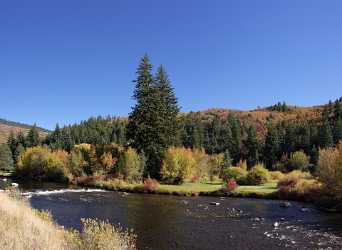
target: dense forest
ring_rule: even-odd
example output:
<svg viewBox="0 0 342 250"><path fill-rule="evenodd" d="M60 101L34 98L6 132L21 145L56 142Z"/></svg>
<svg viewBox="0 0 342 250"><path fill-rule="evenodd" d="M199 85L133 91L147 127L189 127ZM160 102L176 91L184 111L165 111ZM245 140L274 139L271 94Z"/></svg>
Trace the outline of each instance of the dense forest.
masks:
<svg viewBox="0 0 342 250"><path fill-rule="evenodd" d="M203 148L209 154L229 153L234 164L246 159L248 166L252 166L257 162L264 162L268 169L280 169L292 152L302 151L309 156L312 166L316 165L318 158L318 150L335 144L342 139L342 98L326 105L322 106L319 118L305 121L299 120L276 121L270 116L265 125L267 129L265 134L260 133L254 123L240 118L233 111L223 117L214 113L209 117L202 112L192 112L178 115L178 129L174 140L171 144L177 146L183 146L187 148ZM12 133L8 141L14 160L24 148L40 144L47 145L53 149L63 149L70 152L74 145L85 143L96 145L105 145L113 143L127 146L127 131L128 119L116 117L99 117L91 118L78 124L62 127L57 126L43 141L39 139L36 126L32 128L26 137L20 133L15 137ZM269 108L278 112L288 112L291 108L284 103L279 103Z"/></svg>
<svg viewBox="0 0 342 250"><path fill-rule="evenodd" d="M248 111L241 111L213 109L201 112L181 113L175 93L165 68L160 65L154 73L149 57L145 55L141 60L136 72L135 89L133 95L135 103L128 117L93 117L79 123L62 127L57 124L55 129L45 137L40 137L39 128L33 125L27 133L10 134L6 143L0 146L0 170L12 172L17 178L69 182L77 184L99 179L104 180L110 179L109 184L113 189L131 186L139 188L143 185L143 190L155 190L159 181L165 184L179 184L193 182L214 182L225 183L223 190L229 190L237 185L257 185L277 182L279 193L288 196L312 197L315 193L324 191L327 197L333 195L335 199L341 200L342 183L339 178L340 164L342 151L342 97L325 105L308 108L290 106L283 102L269 107Z"/></svg>
<svg viewBox="0 0 342 250"><path fill-rule="evenodd" d="M238 162L241 160L247 160L249 167L259 161L265 163L270 168L285 155L296 151L303 150L310 158L312 163L316 164L319 148L324 148L335 144L342 139L342 104L341 100L336 100L334 104L330 103L322 108L321 119L317 120L309 120L304 123L294 120L277 122L270 118L267 123L267 131L266 135L260 135L254 125L242 120L236 115L233 112L222 118L217 115L213 115L211 119L207 119L201 112L183 114L178 117L179 123L179 130L177 136L173 144L177 146L183 146L187 148L204 148L207 153L212 154L216 154L229 151L234 163ZM58 127L42 142L54 148L60 148L68 150L75 144L83 143L96 144L103 144L116 143L124 145L127 141L126 137L127 119L111 117L98 117L92 118L77 125L67 126L63 128ZM285 110L289 109L285 103Z"/></svg>

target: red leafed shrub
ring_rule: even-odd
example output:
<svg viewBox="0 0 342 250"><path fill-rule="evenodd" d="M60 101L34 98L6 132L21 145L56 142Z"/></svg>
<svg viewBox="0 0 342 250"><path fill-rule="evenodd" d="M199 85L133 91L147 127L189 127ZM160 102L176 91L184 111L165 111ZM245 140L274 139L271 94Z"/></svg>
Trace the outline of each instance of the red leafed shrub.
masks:
<svg viewBox="0 0 342 250"><path fill-rule="evenodd" d="M229 179L231 180L228 180L226 184L225 184L223 188L223 192L228 193L229 193L236 189L238 186L237 182L233 179Z"/></svg>
<svg viewBox="0 0 342 250"><path fill-rule="evenodd" d="M158 181L154 179L148 178L144 180L144 187L147 191L152 192L154 192L159 185Z"/></svg>
<svg viewBox="0 0 342 250"><path fill-rule="evenodd" d="M196 183L199 182L200 178L198 175L193 175L195 176L191 177L191 181L192 183Z"/></svg>

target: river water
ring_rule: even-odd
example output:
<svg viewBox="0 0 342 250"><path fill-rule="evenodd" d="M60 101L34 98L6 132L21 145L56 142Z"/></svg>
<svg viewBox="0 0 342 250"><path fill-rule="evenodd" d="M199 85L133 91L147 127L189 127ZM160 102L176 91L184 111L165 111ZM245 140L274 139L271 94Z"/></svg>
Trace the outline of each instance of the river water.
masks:
<svg viewBox="0 0 342 250"><path fill-rule="evenodd" d="M252 199L209 197L184 197L160 195L131 194L88 189L66 189L62 186L51 185L38 187L30 185L30 188L24 186L23 192L34 208L49 210L58 224L69 228L81 229L80 218L96 218L109 221L115 224L121 224L124 228L133 229L137 236L137 248L142 249L278 249L342 249L342 214L325 213L308 204L292 202L289 208L282 207L284 201ZM212 205L213 201L220 205Z"/></svg>

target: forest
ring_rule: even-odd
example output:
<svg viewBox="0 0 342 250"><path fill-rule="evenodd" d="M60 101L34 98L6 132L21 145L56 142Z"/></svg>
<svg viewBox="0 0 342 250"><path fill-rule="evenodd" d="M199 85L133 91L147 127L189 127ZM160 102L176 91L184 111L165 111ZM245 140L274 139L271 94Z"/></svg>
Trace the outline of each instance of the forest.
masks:
<svg viewBox="0 0 342 250"><path fill-rule="evenodd" d="M268 111L266 119L250 119L250 114L243 118L239 112L230 111L223 114L216 111L181 113L174 90L164 67L160 66L153 76L152 67L149 58L146 54L142 59L138 68L133 97L136 103L128 117L102 116L90 118L77 124L61 127L57 124L54 130L42 139L34 125L27 134L11 134L6 145L1 145L0 156L0 169L13 171L17 176L43 180L64 181L77 183L88 177L104 176L122 179L129 183L156 182L175 184L190 182L212 181L218 179L228 182L233 180L239 185L268 183L272 178L266 176L279 177L296 171L309 173L311 181L319 181L318 173L322 173L323 157L330 157L327 152L339 154L341 146L334 148L342 139L342 98L315 108L315 115L292 115L299 107L288 106L284 101L261 110ZM280 115L290 119L277 119Z"/></svg>

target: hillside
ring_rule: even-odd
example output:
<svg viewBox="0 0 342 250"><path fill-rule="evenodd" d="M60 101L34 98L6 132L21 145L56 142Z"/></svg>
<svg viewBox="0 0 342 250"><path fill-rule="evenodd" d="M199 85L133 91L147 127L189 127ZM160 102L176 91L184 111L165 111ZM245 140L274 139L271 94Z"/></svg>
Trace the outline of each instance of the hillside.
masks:
<svg viewBox="0 0 342 250"><path fill-rule="evenodd" d="M32 125L25 124L16 122L10 121L4 119L0 119L0 143L4 143L6 142L9 135L10 135L11 131L13 131L13 133L17 134L20 132L26 134L32 126ZM49 131L43 128L38 127L38 130L41 137L45 137L49 132Z"/></svg>
<svg viewBox="0 0 342 250"><path fill-rule="evenodd" d="M297 123L303 123L309 121L316 121L321 119L323 108L328 105L323 105L321 106L305 107L289 106L287 110L283 111L273 110L272 107L258 108L254 110L246 111L218 108L209 109L204 111L196 112L197 115L203 120L210 120L217 116L222 119L225 119L230 113L234 113L244 124L252 124L257 130L259 135L262 137L266 134L267 128L267 122L271 119L274 123L285 121L293 121Z"/></svg>

